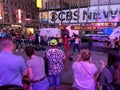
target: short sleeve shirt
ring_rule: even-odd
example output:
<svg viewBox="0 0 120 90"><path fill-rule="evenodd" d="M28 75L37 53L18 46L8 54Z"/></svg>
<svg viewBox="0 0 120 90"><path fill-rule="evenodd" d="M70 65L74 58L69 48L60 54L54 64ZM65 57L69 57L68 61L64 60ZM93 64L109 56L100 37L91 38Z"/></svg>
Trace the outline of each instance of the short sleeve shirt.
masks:
<svg viewBox="0 0 120 90"><path fill-rule="evenodd" d="M33 80L38 80L46 75L45 74L44 62L43 58L39 57L34 55L34 57L33 55L31 59L27 61L27 66L29 66L32 70L33 76Z"/></svg>
<svg viewBox="0 0 120 90"><path fill-rule="evenodd" d="M63 51L59 49L50 49L46 52L46 56L48 59L49 65L48 70L48 74L51 75L56 75L60 73L61 73L61 72L63 68L63 62L62 61L65 57L65 55Z"/></svg>
<svg viewBox="0 0 120 90"><path fill-rule="evenodd" d="M21 56L18 56L11 53L13 52L3 52L5 51L1 52L0 57L0 86L8 84L12 84L21 85L22 87L22 73L26 70L26 66L24 60Z"/></svg>
<svg viewBox="0 0 120 90"><path fill-rule="evenodd" d="M111 83L113 80L113 76L110 70L106 67L104 67L101 73L100 80L100 84L106 86L108 86L108 83ZM112 66L111 68L113 68Z"/></svg>
<svg viewBox="0 0 120 90"><path fill-rule="evenodd" d="M92 64L88 62L84 62L80 61L82 62L74 62L72 66L72 68L74 72L74 78L75 80L73 86L77 87L81 90L86 90L87 89L88 90L96 90L91 87L94 87L95 83L93 78L95 73L96 73L98 69L97 68L95 65L96 64ZM82 89L85 88L86 88L86 89Z"/></svg>

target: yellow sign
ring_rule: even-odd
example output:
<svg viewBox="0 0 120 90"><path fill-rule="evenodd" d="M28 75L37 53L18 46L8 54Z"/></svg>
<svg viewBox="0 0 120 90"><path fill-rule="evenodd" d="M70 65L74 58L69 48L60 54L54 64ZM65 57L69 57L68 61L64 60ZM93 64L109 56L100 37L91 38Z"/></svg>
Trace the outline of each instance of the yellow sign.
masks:
<svg viewBox="0 0 120 90"><path fill-rule="evenodd" d="M37 7L41 9L42 7L43 9L43 0L37 0L36 4L37 2Z"/></svg>

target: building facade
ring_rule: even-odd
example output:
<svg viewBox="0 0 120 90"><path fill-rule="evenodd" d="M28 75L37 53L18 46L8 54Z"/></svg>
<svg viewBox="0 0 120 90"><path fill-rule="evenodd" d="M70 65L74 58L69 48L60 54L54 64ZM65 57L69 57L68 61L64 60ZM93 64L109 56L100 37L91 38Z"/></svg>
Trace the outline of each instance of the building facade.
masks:
<svg viewBox="0 0 120 90"><path fill-rule="evenodd" d="M37 7L36 6L36 0L0 0L0 27L2 28L6 26L16 26L20 27L18 26L31 27L35 27L39 26L36 24L39 24L38 19L39 16L38 11L39 11Z"/></svg>
<svg viewBox="0 0 120 90"><path fill-rule="evenodd" d="M112 24L117 25L118 22L120 22L120 0L47 0L45 1L44 2L44 6L42 10L41 10L39 14L40 14L40 22L44 24L74 24L78 24L82 25L90 23L91 24L96 24L96 23L100 25L107 25Z"/></svg>

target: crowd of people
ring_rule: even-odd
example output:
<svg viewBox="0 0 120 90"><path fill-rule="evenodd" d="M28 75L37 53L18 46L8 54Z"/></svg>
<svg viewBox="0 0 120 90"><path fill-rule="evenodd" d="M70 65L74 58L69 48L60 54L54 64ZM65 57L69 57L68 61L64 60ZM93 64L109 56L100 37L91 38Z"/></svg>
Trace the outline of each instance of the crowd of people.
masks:
<svg viewBox="0 0 120 90"><path fill-rule="evenodd" d="M73 39L73 37L69 37L66 35L64 35L62 40L59 38L48 37L47 39L42 37L41 39L41 43L49 45L50 47L49 49L45 51L45 53L44 57L37 56L35 53L35 48L31 45L26 45L25 49L24 50L26 54L29 58L26 63L25 61L21 56L15 55L12 52L14 48L14 45L22 43L18 41L20 39L16 39L17 44L14 44L14 39L9 37L5 38L2 38L0 42L1 50L2 48L0 55L0 69L1 67L0 74L0 88L5 88L6 85L17 85L23 87L23 90L52 90L57 89L55 90L60 90L61 84L61 75L63 70L67 71L66 70L66 63L74 53L76 48L77 48L79 53L78 54L71 67L72 67L73 71L74 78L73 87L74 87L78 88L75 90L96 90L97 87L101 88L101 90L120 90L120 55L116 53L109 53L108 56L107 65L105 65L104 61L100 61L101 68L97 68L95 64L93 63L90 51L91 50L87 49L80 50L81 41L80 37L77 36L79 35L75 35ZM36 36L34 40L35 45L39 44L39 37L38 32L33 36ZM69 52L70 46L69 48L69 43L73 43L73 53ZM64 52L62 49L58 48L59 45L64 47ZM31 41L32 41L34 37L31 36L30 42ZM16 34L15 36L19 38L19 33L18 36ZM23 50L23 48L21 45L21 49ZM5 89L0 89L0 90L4 90ZM15 89L18 90L20 89Z"/></svg>
<svg viewBox="0 0 120 90"><path fill-rule="evenodd" d="M109 49L113 49L118 50L120 49L120 37L116 37L113 39L107 38L105 46L105 48Z"/></svg>

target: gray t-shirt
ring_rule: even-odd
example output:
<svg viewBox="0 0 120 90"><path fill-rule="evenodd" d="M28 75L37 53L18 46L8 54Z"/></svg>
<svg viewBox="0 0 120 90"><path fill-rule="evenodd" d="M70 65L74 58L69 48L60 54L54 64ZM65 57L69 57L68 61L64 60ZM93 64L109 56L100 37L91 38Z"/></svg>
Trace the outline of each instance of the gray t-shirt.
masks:
<svg viewBox="0 0 120 90"><path fill-rule="evenodd" d="M27 61L27 66L29 66L32 70L33 76L33 80L38 80L45 76L45 71L44 62L43 58L33 55L31 59Z"/></svg>
<svg viewBox="0 0 120 90"><path fill-rule="evenodd" d="M113 80L113 76L110 70L106 67L104 67L101 73L100 80L100 84L106 86L107 86L107 84L112 82ZM113 68L112 66L111 68Z"/></svg>

